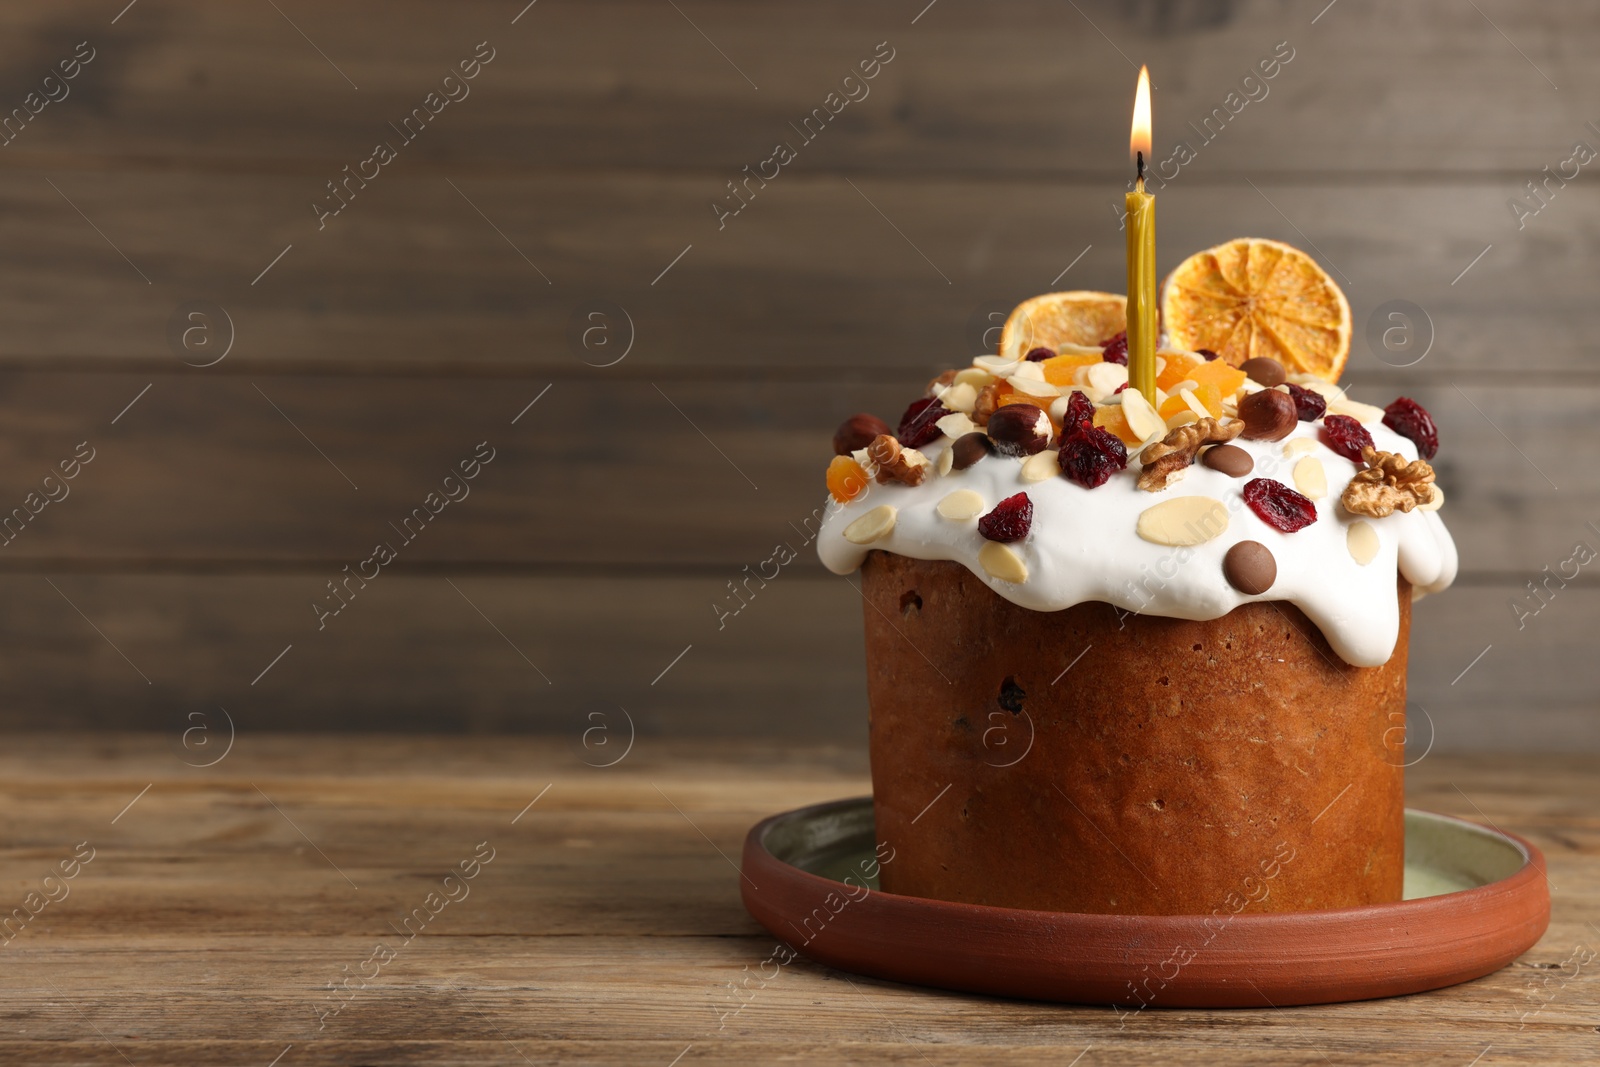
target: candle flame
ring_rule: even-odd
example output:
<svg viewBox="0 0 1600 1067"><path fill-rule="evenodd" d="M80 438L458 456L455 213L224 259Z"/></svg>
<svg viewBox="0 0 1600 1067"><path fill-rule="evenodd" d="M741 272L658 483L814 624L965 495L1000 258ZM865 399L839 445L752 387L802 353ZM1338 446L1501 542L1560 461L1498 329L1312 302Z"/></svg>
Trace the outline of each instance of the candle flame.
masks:
<svg viewBox="0 0 1600 1067"><path fill-rule="evenodd" d="M1137 87L1130 141L1130 161L1139 152L1143 152L1147 163L1150 159L1152 146L1152 126L1148 67L1141 66Z"/></svg>

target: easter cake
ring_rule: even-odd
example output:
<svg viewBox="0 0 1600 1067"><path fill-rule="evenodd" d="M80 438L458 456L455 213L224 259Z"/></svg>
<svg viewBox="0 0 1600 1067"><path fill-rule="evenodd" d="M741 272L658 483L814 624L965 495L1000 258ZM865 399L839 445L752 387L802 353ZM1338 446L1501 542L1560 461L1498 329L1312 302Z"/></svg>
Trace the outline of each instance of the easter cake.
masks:
<svg viewBox="0 0 1600 1067"><path fill-rule="evenodd" d="M1304 253L1271 240L1241 239L1192 256L1163 283L1155 399L1129 387L1122 296L1094 292L1050 293L1019 304L994 351L936 376L893 426L861 413L839 427L826 480L833 500L817 541L822 562L836 573L862 572L876 834L897 856L880 874L887 892L990 905L1093 913L1216 914L1355 906L1401 899L1404 861L1403 746L1411 601L1450 585L1458 563L1431 465L1439 437L1428 411L1404 396L1381 408L1354 399L1336 383L1349 349L1350 309L1335 283Z"/></svg>

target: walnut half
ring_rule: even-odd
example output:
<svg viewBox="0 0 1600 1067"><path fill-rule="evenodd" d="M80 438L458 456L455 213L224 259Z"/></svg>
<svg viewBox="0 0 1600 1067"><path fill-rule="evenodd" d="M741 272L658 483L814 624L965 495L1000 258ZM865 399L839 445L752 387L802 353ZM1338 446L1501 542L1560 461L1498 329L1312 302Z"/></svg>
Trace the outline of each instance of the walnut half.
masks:
<svg viewBox="0 0 1600 1067"><path fill-rule="evenodd" d="M880 484L896 482L910 486L920 485L927 477L929 462L923 454L915 449L903 448L894 436L884 434L875 438L867 447L868 457L876 469L876 481Z"/></svg>
<svg viewBox="0 0 1600 1067"><path fill-rule="evenodd" d="M998 409L1000 393L997 383L992 382L978 391L970 417L977 426L986 426L991 415Z"/></svg>
<svg viewBox="0 0 1600 1067"><path fill-rule="evenodd" d="M1395 511L1408 512L1419 506L1431 503L1436 495L1434 470L1425 460L1408 461L1401 455L1382 451L1366 445L1362 451L1362 459L1368 466L1354 476L1341 495L1341 502L1348 512L1379 518L1388 516Z"/></svg>
<svg viewBox="0 0 1600 1067"><path fill-rule="evenodd" d="M1173 429L1159 442L1146 447L1141 455L1142 470L1137 483L1140 489L1155 492L1165 489L1173 475L1191 465L1202 447L1231 441L1239 436L1245 424L1234 419L1224 422L1208 417Z"/></svg>

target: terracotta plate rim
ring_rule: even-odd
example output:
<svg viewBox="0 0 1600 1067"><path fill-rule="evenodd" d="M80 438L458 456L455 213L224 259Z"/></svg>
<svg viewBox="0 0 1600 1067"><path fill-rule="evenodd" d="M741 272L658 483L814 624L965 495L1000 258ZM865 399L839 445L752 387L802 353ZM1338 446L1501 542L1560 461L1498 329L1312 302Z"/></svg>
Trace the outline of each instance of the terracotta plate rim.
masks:
<svg viewBox="0 0 1600 1067"><path fill-rule="evenodd" d="M818 962L874 977L978 993L1066 1002L1160 1006L1275 1006L1355 1000L1419 992L1477 978L1503 967L1536 943L1548 926L1549 904L1545 859L1536 846L1514 834L1441 813L1408 808L1406 812L1453 823L1513 845L1525 860L1513 874L1486 885L1388 904L1310 911L1234 915L1220 932L1202 925L1209 916L1088 914L1017 909L925 899L872 890L844 893L844 884L781 861L767 848L766 838L777 825L871 804L870 796L818 803L769 817L751 828L744 843L741 888L746 908L769 932ZM820 927L794 925L810 915L826 920Z"/></svg>

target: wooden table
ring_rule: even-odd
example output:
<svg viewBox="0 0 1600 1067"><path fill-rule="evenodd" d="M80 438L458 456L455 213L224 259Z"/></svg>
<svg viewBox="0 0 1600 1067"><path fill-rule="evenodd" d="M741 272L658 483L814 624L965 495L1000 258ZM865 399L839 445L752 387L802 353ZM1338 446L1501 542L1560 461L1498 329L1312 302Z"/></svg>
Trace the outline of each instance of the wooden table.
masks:
<svg viewBox="0 0 1600 1067"><path fill-rule="evenodd" d="M770 812L868 791L862 752L740 742L670 743L644 737L617 766L596 769L602 750L570 740L248 735L210 769L222 742L185 748L177 736L12 737L0 758L6 833L0 913L30 904L38 914L6 931L0 1063L102 1064L603 1063L651 1065L766 1062L1021 1063L1199 1062L1232 1064L1593 1062L1600 1053L1600 994L1589 959L1599 941L1600 786L1587 759L1431 755L1411 771L1411 804L1515 828L1546 850L1555 908L1549 935L1528 956L1496 975L1452 990L1381 1002L1265 1011L1151 1010L1121 1029L1110 1009L1009 1002L886 984L799 962L741 1002L729 987L768 955L774 943L742 910L732 861L748 826Z"/></svg>

